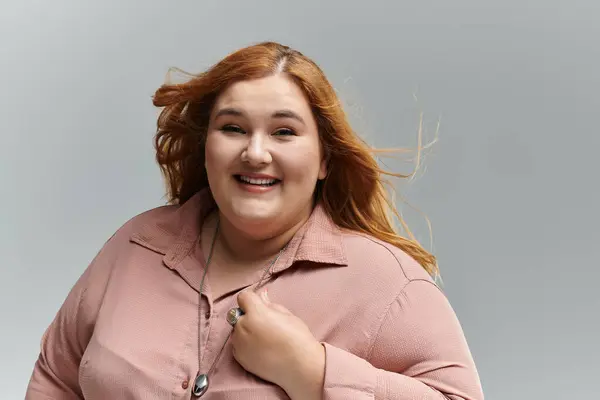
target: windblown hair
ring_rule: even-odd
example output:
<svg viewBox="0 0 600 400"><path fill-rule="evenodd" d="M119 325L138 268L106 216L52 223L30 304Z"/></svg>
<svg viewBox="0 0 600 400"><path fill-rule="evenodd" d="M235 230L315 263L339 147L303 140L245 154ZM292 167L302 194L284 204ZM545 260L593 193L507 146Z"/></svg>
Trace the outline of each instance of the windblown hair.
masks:
<svg viewBox="0 0 600 400"><path fill-rule="evenodd" d="M234 82L260 78L280 73L286 74L304 91L317 122L321 141L328 160L328 173L325 179L317 184L315 195L335 223L342 228L370 235L400 248L413 258L434 278L439 272L435 257L424 249L413 236L395 205L390 193L386 189L385 175L407 179L412 176L388 172L380 168L374 155L378 152L367 145L352 129L334 89L320 68L310 59L294 49L274 42L265 42L241 49L227 56L204 72L190 77L186 83L166 83L157 90L153 99L154 106L163 108L158 119L155 139L156 159L166 180L169 203L182 204L199 191L209 186L204 164L204 147L210 113L217 97L222 91ZM402 237L395 228L394 216L409 237Z"/></svg>

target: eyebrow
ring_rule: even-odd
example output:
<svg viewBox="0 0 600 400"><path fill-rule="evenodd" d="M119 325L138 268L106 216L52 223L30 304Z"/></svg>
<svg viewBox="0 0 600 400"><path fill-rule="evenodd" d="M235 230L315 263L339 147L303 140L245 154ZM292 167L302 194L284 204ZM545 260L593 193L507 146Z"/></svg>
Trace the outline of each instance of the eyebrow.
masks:
<svg viewBox="0 0 600 400"><path fill-rule="evenodd" d="M272 113L271 116L272 118L281 119L294 119L305 125L306 124L304 120L301 116L294 112L288 109L281 109L283 110L278 110ZM222 116L245 116L244 112L240 110L235 108L228 107L219 110L216 114L215 118Z"/></svg>

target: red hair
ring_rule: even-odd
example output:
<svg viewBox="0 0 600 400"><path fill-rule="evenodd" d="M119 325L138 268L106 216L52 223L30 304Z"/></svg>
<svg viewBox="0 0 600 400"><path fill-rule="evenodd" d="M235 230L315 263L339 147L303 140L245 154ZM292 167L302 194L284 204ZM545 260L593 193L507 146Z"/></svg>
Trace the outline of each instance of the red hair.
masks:
<svg viewBox="0 0 600 400"><path fill-rule="evenodd" d="M156 159L167 182L168 198L171 203L182 204L209 184L204 166L204 144L210 113L217 97L225 88L237 81L261 78L283 72L295 81L306 95L318 125L320 138L328 161L328 173L326 178L317 185L316 196L335 223L343 228L370 235L398 247L412 257L434 278L439 272L435 257L424 249L414 238L385 188L387 182L382 178L386 175L403 178L412 176L388 172L380 168L374 156L375 150L369 147L352 129L334 89L320 68L310 59L294 49L274 42L265 42L241 49L229 55L204 72L193 76L187 82L178 84L165 84L157 90L153 99L154 106L163 107L158 119L155 139ZM402 237L394 227L393 220L394 216L408 234L409 238Z"/></svg>

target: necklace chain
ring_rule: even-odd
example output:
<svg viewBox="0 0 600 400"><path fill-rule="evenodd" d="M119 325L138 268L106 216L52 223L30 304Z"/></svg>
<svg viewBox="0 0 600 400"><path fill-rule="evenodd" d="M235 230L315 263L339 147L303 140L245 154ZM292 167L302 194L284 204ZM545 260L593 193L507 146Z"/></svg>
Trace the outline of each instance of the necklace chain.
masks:
<svg viewBox="0 0 600 400"><path fill-rule="evenodd" d="M198 377L201 373L202 355L202 333L201 335L202 315L201 309L202 301L202 296L204 289L204 284L208 269L211 262L216 241L219 232L220 220L217 218L217 224L213 236L201 281L199 289L198 318ZM278 254L267 266L258 282L255 283L254 291L258 290L264 283L267 276L287 246L287 245L280 250ZM211 365L207 373L205 374L207 378L211 375L223 351L233 332L233 326Z"/></svg>

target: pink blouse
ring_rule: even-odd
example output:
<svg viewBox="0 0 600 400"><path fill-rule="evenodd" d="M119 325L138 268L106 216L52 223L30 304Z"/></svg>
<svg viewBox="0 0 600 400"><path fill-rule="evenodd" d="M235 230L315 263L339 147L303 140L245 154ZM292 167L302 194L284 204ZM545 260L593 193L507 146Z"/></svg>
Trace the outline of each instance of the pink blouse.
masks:
<svg viewBox="0 0 600 400"><path fill-rule="evenodd" d="M41 341L41 350L27 389L26 400L111 399L190 399L192 385L198 369L198 326L202 327L202 369L206 372L225 342L231 328L224 316L235 305L239 291L257 282L251 281L215 302L207 285L199 305L200 278L205 265L199 240L203 217L214 207L210 194L204 190L181 206L163 206L138 215L127 222L109 239L73 287ZM307 223L296 234L275 265L266 283L271 301L282 304L306 323L327 351L323 400L373 399L418 400L448 399L481 400L483 395L479 377L459 322L447 299L422 267L400 249L369 236L342 230L334 224L321 207L317 206ZM210 389L202 398L209 400L288 399L283 390L248 373L235 361L228 342L212 374Z"/></svg>

